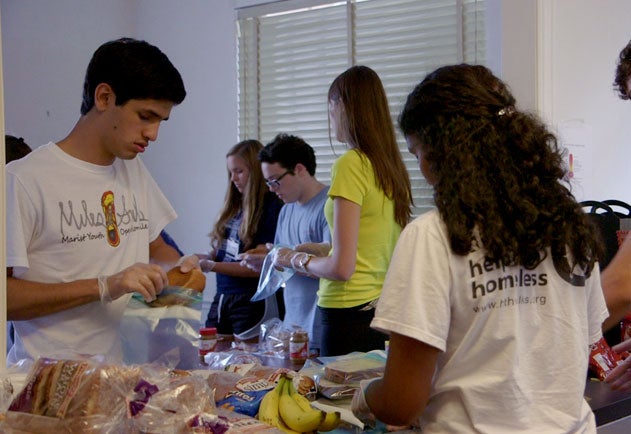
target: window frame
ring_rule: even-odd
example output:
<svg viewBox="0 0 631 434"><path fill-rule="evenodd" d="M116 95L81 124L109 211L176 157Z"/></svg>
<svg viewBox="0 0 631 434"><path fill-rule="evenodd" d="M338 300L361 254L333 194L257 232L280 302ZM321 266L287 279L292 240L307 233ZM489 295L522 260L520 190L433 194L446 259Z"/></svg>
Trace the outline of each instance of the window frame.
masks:
<svg viewBox="0 0 631 434"><path fill-rule="evenodd" d="M237 9L237 66L239 86L238 104L239 110L238 139L255 138L265 143L273 139L276 133L284 132L302 137L314 148L318 164L317 178L324 183L330 183L330 168L334 160L345 151L346 146L335 141L329 129L326 96L328 86L334 77L352 65L363 64L375 69L384 83L400 151L410 176L414 203L413 216L417 216L433 208L433 190L423 177L415 157L408 153L406 143L397 126L397 117L408 93L427 73L444 64L464 62L486 64L486 28L485 17L487 0L286 0ZM295 106L289 98L281 101L283 94L291 95L291 90L283 87L302 71L287 72L279 85L268 78L274 75L269 59L284 49L291 51L289 34L298 39L303 37L317 48L320 41L304 31L309 15L327 17L327 8L331 14L328 18L312 24L321 30L322 39L330 38L338 53L330 57L328 50L321 50L323 63L333 65L323 70L323 76L327 74L327 84L313 82L313 87L320 86L321 106L304 104L302 99L313 98L313 95L304 96L294 89ZM409 53L402 47L400 57L408 56L419 48L411 42L424 30L443 36L436 37L425 35L420 44L436 41L436 47L428 46L434 56L392 67L388 63L379 64L381 54L371 54L370 45L362 46L364 39L378 46L382 35L389 34L392 40L411 47ZM423 25L412 28L408 34L397 31L409 24L407 12L414 10L419 13L418 20ZM295 115L302 109L312 113L320 112L320 127L311 127L318 123L308 116ZM345 34L340 27L340 19L332 12L334 7L344 12ZM397 82L397 75L417 75L411 80ZM380 35L376 30L382 16L378 13L383 13L385 25ZM289 29L284 35L280 30L275 41L271 33L285 27ZM270 51L268 46L277 42L279 48ZM344 48L346 62L338 57ZM292 21L303 21L291 30ZM271 110L275 97L279 105ZM345 47L340 46L340 39L345 39ZM339 33L338 38L330 37L333 32ZM451 14L440 14L453 8ZM295 110L294 115L288 115L288 111ZM277 87L270 91L266 86ZM287 117L284 122L277 119ZM282 65L283 61L275 60Z"/></svg>

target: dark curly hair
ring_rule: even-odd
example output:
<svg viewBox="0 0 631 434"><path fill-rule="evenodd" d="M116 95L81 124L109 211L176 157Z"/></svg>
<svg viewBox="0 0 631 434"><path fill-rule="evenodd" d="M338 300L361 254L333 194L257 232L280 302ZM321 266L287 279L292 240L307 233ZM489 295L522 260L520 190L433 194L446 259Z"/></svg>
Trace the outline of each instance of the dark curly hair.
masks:
<svg viewBox="0 0 631 434"><path fill-rule="evenodd" d="M260 151L258 155L258 159L261 163L265 162L270 164L279 163L281 167L293 171L297 164L302 164L311 176L315 176L316 166L316 157L313 148L300 137L283 133L280 133Z"/></svg>
<svg viewBox="0 0 631 434"><path fill-rule="evenodd" d="M439 68L427 76L409 95L399 119L400 128L406 136L414 136L420 141L424 159L428 162L434 182L434 197L437 208L448 229L451 247L456 254L465 255L481 243L488 259L508 265L521 265L533 269L546 257L546 248L550 248L555 260L564 259L568 248L573 259L559 262L571 268L578 264L589 275L601 250L593 226L569 190L559 182L565 178L563 158L555 137L537 117L516 110L514 98L505 84L483 66L461 64Z"/></svg>
<svg viewBox="0 0 631 434"><path fill-rule="evenodd" d="M631 77L631 40L619 54L618 62L615 75L614 88L618 93L619 97L624 100L627 100L631 98L629 94L628 82Z"/></svg>

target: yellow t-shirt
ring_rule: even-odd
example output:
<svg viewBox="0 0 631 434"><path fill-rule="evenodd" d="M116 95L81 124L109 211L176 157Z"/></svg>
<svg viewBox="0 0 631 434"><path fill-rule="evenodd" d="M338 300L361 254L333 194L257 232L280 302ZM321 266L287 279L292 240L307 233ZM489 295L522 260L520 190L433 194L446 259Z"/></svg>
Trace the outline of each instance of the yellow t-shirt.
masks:
<svg viewBox="0 0 631 434"><path fill-rule="evenodd" d="M349 308L369 302L379 297L393 251L402 228L394 220L394 204L377 185L372 164L360 150L349 150L335 161L331 171L331 184L324 210L331 234L333 234L333 199L340 196L361 206L356 266L355 272L348 281L334 281L322 278L320 280L318 305L327 308Z"/></svg>

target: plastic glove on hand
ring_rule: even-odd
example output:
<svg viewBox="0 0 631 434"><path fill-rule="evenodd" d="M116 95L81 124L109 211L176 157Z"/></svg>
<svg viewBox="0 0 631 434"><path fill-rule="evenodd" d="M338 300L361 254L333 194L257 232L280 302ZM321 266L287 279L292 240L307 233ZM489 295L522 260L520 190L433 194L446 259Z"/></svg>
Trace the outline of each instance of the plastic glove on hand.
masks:
<svg viewBox="0 0 631 434"><path fill-rule="evenodd" d="M264 260L266 256L271 249L268 244L264 245L260 244L253 249L248 250L238 256L238 259L241 259L240 265L248 268L256 272L261 272Z"/></svg>
<svg viewBox="0 0 631 434"><path fill-rule="evenodd" d="M206 273L207 272L211 272L214 270L216 263L215 261L208 259L203 259L199 261L200 270Z"/></svg>
<svg viewBox="0 0 631 434"><path fill-rule="evenodd" d="M353 414L367 426L373 428L376 426L376 418L367 404L365 393L372 382L378 380L378 378L373 378L360 381L360 387L355 392L352 400L351 407Z"/></svg>
<svg viewBox="0 0 631 434"><path fill-rule="evenodd" d="M262 253L250 253L246 252L241 256L241 260L240 265L252 270L256 272L261 272L263 264L266 254Z"/></svg>
<svg viewBox="0 0 631 434"><path fill-rule="evenodd" d="M294 268L292 261L296 255L299 255L300 253L288 248L282 247L275 252L274 260L273 263L275 267L282 270L286 268Z"/></svg>
<svg viewBox="0 0 631 434"><path fill-rule="evenodd" d="M156 264L151 264L137 263L115 274L108 276L101 275L97 278L101 302L106 303L117 299L127 293L138 292L148 302L154 301L156 297L168 283L166 271Z"/></svg>
<svg viewBox="0 0 631 434"><path fill-rule="evenodd" d="M193 269L198 268L196 269L201 269L199 258L196 254L189 255L183 256L177 261L176 266L179 266L182 273L187 273Z"/></svg>

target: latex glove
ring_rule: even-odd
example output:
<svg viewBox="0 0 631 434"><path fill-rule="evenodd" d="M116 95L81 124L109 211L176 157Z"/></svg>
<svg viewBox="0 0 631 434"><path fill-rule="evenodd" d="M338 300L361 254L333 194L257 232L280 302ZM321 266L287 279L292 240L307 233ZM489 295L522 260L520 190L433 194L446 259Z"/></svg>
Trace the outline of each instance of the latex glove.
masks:
<svg viewBox="0 0 631 434"><path fill-rule="evenodd" d="M274 266L280 269L289 268L294 268L292 264L292 259L300 253L288 248L282 247L277 249L275 253L274 260Z"/></svg>
<svg viewBox="0 0 631 434"><path fill-rule="evenodd" d="M209 254L201 253L197 253L194 255L197 259L200 270L205 273L214 271L216 263L213 259L214 257L214 253L207 253Z"/></svg>
<svg viewBox="0 0 631 434"><path fill-rule="evenodd" d="M266 256L273 247L273 244L268 243L262 246L262 244L239 255L238 255L237 259L241 259L240 265L250 269L256 272L261 272L264 260Z"/></svg>
<svg viewBox="0 0 631 434"><path fill-rule="evenodd" d="M355 392L351 404L351 409L354 415L366 425L372 428L376 427L376 418L367 403L366 398L366 392L370 386L375 381L380 378L364 379L360 381L360 387Z"/></svg>
<svg viewBox="0 0 631 434"><path fill-rule="evenodd" d="M212 260L208 259L203 259L199 261L199 264L201 271L205 272L205 273L213 271L216 265L216 262Z"/></svg>
<svg viewBox="0 0 631 434"><path fill-rule="evenodd" d="M291 268L300 273L306 275L310 275L305 265L308 263L309 257L315 256L304 252L300 252L287 248L280 248L274 252L274 266L279 269L282 270L286 268Z"/></svg>
<svg viewBox="0 0 631 434"><path fill-rule="evenodd" d="M613 369L609 373L605 379L606 383L610 384L612 389L626 391L631 390L631 355L621 362ZM626 340L611 348L618 353L621 353L631 349L631 340Z"/></svg>
<svg viewBox="0 0 631 434"><path fill-rule="evenodd" d="M195 254L187 255L183 256L177 261L176 266L179 266L182 273L187 273L193 269L201 269L200 261L198 256Z"/></svg>
<svg viewBox="0 0 631 434"><path fill-rule="evenodd" d="M155 264L137 263L117 273L109 276L103 275L98 276L97 280L99 289L100 301L105 304L117 299L128 293L137 292L148 302L154 301L156 297L168 283L168 279L165 270L161 267Z"/></svg>
<svg viewBox="0 0 631 434"><path fill-rule="evenodd" d="M328 243L304 243L299 245L295 246L295 250L301 252L305 252L313 255L319 257L324 257L328 256L332 246Z"/></svg>

